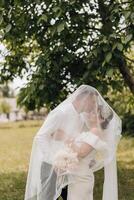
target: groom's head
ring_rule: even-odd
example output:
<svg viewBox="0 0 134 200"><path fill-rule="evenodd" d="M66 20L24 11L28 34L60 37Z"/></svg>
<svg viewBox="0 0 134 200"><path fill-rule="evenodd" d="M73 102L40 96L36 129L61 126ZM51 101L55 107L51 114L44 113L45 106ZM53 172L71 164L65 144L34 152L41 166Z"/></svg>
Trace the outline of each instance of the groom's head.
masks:
<svg viewBox="0 0 134 200"><path fill-rule="evenodd" d="M89 113L91 110L95 109L96 105L96 99L97 95L98 95L96 91L92 90L94 91L90 90L90 91L87 89L86 89L82 91L77 94L75 100L74 99L73 103L75 107L78 112L85 112Z"/></svg>

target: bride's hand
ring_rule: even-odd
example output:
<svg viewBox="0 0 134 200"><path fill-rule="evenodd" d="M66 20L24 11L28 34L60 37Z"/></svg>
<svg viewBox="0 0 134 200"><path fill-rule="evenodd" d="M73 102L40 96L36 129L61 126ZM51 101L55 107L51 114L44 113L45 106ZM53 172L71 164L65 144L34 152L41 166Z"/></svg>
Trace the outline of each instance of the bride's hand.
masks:
<svg viewBox="0 0 134 200"><path fill-rule="evenodd" d="M77 146L76 142L75 144L75 139L73 138L68 138L70 139L66 139L65 143L67 146L68 147L69 147L71 151L75 153L79 156L78 154L79 150L79 146Z"/></svg>

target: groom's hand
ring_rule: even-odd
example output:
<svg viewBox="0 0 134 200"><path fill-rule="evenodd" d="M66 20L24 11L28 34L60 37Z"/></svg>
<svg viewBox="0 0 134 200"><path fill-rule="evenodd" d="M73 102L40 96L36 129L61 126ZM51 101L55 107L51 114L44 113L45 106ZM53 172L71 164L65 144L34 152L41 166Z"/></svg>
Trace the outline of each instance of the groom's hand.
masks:
<svg viewBox="0 0 134 200"><path fill-rule="evenodd" d="M66 170L60 169L56 167L54 167L54 172L55 170L56 174L64 173Z"/></svg>
<svg viewBox="0 0 134 200"><path fill-rule="evenodd" d="M65 144L68 144L66 145L71 146L75 139L73 138L69 138L65 139Z"/></svg>

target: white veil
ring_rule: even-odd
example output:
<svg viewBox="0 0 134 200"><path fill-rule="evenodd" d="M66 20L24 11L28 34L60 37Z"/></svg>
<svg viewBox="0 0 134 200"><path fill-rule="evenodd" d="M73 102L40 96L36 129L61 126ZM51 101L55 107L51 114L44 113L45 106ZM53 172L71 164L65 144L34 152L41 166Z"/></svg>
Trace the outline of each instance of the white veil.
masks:
<svg viewBox="0 0 134 200"><path fill-rule="evenodd" d="M60 195L63 187L75 181L77 179L73 178L78 175L72 170L65 170L64 172L56 173L54 166L54 159L58 152L66 148L66 139L71 138L76 139L84 134L86 139L85 143L86 142L92 146L95 153L94 156L94 163L91 167L92 171L96 171L104 167L104 175L103 200L118 200L117 176L116 157L116 149L121 137L121 119L107 103L96 89L88 85L81 85L70 95L54 109L49 113L46 119L34 138L33 143L30 160L25 193L25 200L56 200ZM95 125L96 130L100 130L99 133L92 131ZM90 160L89 163L90 166Z"/></svg>

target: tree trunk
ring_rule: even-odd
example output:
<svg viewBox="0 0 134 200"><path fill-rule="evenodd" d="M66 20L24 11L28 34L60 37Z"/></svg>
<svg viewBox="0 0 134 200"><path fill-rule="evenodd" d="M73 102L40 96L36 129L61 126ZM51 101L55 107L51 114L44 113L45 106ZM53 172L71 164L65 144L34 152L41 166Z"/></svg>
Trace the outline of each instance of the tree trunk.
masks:
<svg viewBox="0 0 134 200"><path fill-rule="evenodd" d="M122 62L121 60L119 67L120 72L122 75L125 81L130 89L133 94L134 92L134 78L132 74L130 72L129 67L128 69L127 64L125 60L125 59L122 58Z"/></svg>

